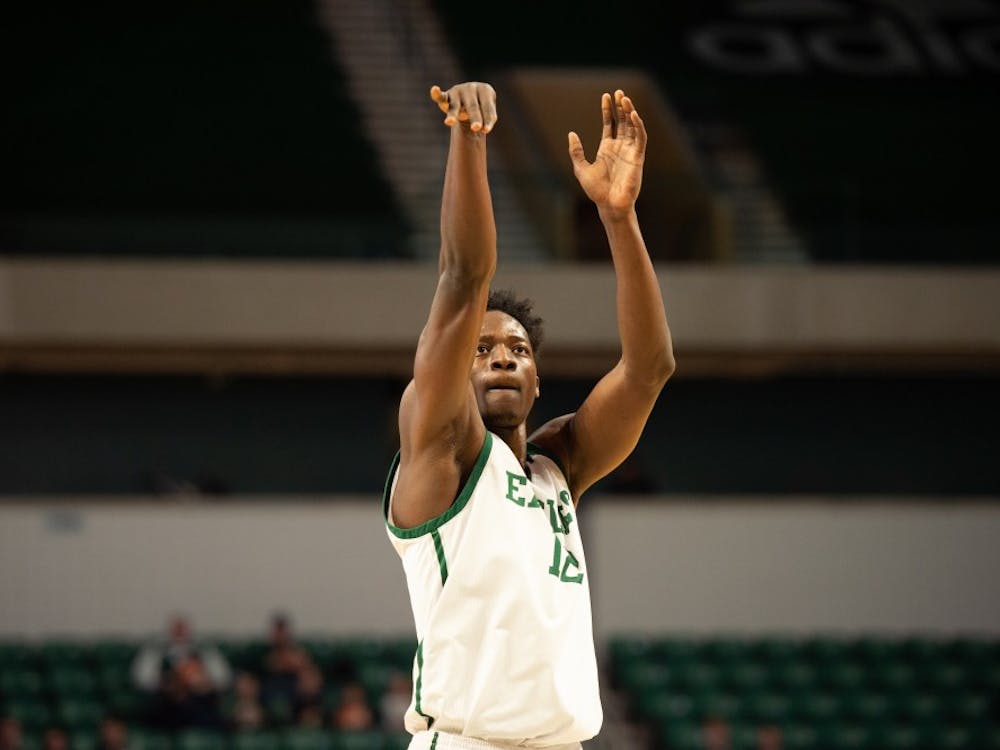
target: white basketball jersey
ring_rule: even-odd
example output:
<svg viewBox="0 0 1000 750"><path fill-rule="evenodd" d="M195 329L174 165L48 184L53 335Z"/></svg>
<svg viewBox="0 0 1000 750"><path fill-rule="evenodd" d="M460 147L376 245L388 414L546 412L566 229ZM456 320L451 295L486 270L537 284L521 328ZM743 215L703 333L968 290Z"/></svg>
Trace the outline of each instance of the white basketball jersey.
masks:
<svg viewBox="0 0 1000 750"><path fill-rule="evenodd" d="M556 462L529 445L527 472L500 438L489 432L465 487L447 511L417 528L399 529L391 523L391 501L398 479L399 455L392 464L384 493L383 511L390 540L403 561L419 643L413 669L414 693L404 724L411 734L428 729L491 741L540 747L585 741L597 734L603 721L592 629L588 574L575 511L563 472Z"/></svg>

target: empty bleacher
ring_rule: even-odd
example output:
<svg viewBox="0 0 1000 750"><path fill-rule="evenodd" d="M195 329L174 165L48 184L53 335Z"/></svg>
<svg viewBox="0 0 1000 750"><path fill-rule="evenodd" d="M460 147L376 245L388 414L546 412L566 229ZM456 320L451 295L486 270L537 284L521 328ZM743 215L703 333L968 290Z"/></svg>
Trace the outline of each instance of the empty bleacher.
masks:
<svg viewBox="0 0 1000 750"><path fill-rule="evenodd" d="M131 3L111 2L88 6L58 1L41 6L23 3L7 10L0 31L0 54L7 68L20 71L9 80L7 113L0 124L4 203L0 213L0 255L379 257L403 255L406 225L346 85L333 44L320 25L314 2L295 0L291 2Z"/></svg>
<svg viewBox="0 0 1000 750"><path fill-rule="evenodd" d="M1000 643L993 640L865 637L845 638L819 637L697 638L617 637L610 644L611 665L616 685L627 695L632 717L646 724L656 746L679 750L702 748L701 723L711 718L724 720L732 727L734 748L754 748L756 728L766 725L780 726L787 750L983 750L1000 747Z"/></svg>

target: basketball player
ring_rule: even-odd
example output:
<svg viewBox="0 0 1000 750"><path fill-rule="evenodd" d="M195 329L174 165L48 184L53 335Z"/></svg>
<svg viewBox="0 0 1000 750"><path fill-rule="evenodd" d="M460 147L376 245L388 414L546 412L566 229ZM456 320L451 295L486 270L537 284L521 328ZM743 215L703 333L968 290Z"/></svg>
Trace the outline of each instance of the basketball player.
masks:
<svg viewBox="0 0 1000 750"><path fill-rule="evenodd" d="M443 192L439 281L416 352L413 378L401 398L399 421L401 447L388 476L383 503L388 535L403 561L418 636L412 701L404 720L414 748L503 748L513 746L575 748L599 731L602 721L591 619L588 572L575 511L582 493L626 458L634 448L657 397L675 367L660 289L640 232L634 206L640 187L647 132L631 100L620 91L602 96L603 134L595 162L587 163L579 136L569 132L569 152L578 181L596 205L608 237L617 278L617 311L622 350L620 362L603 377L576 412L554 419L528 437L525 423L540 388L535 359L540 341L540 323L527 304L508 294L489 294L496 263L496 234L486 170L486 138L498 121L495 90L489 84L472 82L430 91L451 130Z"/></svg>

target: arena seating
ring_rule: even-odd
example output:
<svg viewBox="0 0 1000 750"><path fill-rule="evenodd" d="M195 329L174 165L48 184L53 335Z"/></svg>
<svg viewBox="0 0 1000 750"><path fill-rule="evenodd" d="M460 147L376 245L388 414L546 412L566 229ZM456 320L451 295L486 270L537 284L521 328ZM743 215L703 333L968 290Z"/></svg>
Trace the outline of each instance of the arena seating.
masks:
<svg viewBox="0 0 1000 750"><path fill-rule="evenodd" d="M95 641L0 642L0 715L18 718L26 735L26 750L37 749L42 730L57 724L70 732L71 750L92 750L96 745L96 728L103 717L113 714L129 723L129 747L138 750L393 750L406 747L410 735L376 731L338 732L293 727L285 703L266 704L268 731L232 734L193 729L168 733L146 723L150 697L131 687L130 666L140 644L134 641L106 639ZM315 639L301 641L328 680L323 700L328 710L335 706L341 686L349 681L362 684L371 706L377 706L394 670L409 675L416 644L408 640L332 640ZM258 671L268 645L262 640L212 639L236 670Z"/></svg>
<svg viewBox="0 0 1000 750"><path fill-rule="evenodd" d="M701 725L708 718L722 719L732 727L735 750L754 747L756 728L765 725L781 726L787 750L987 750L1000 747L1000 640L860 637L856 638L666 638L621 636L611 639L608 650L612 683L626 697L630 718L649 727L654 746L679 750L702 748ZM268 730L249 733L217 733L195 730L167 733L142 724L147 698L130 687L129 666L139 644L121 640L92 641L0 642L0 713L19 718L29 739L27 750L37 747L39 732L55 722L70 729L72 750L94 750L94 730L102 717L111 712L129 721L131 744L137 750L388 750L405 747L407 736L373 732L341 733L292 727L281 706L270 706ZM332 706L345 679L363 684L371 704L376 706L394 669L409 673L415 646L408 639L313 639L302 642L328 679L327 702ZM267 647L263 641L216 640L235 669L256 670Z"/></svg>
<svg viewBox="0 0 1000 750"><path fill-rule="evenodd" d="M282 2L149 3L138 6L117 0L86 8L59 0L42 8L26 2L13 5L0 28L0 59L21 71L10 84L8 113L0 124L4 200L0 218L0 242L5 255L255 256L384 257L399 253L405 226L339 67L330 38L320 26L317 6L308 0Z"/></svg>
<svg viewBox="0 0 1000 750"><path fill-rule="evenodd" d="M708 639L618 637L611 642L610 653L614 682L628 697L631 715L646 724L664 748L692 750L702 747L701 726L708 719L720 719L731 725L735 748L754 748L756 728L766 725L781 726L787 750L983 750L1000 747L1000 727L997 702L1000 697L1000 642L970 639L944 641L917 638L895 639L868 637L849 639L816 637L810 638Z"/></svg>

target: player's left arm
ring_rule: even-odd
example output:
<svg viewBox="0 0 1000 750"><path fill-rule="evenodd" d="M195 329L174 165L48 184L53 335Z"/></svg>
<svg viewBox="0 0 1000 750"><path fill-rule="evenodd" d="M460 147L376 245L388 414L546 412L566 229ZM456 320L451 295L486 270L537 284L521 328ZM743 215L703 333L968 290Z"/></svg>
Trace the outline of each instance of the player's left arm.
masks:
<svg viewBox="0 0 1000 750"><path fill-rule="evenodd" d="M560 417L541 427L530 440L561 457L574 501L588 488L615 468L634 450L658 395L675 369L671 338L659 284L640 231L635 205L640 190L646 142L646 130L631 100L619 90L613 97L606 93L602 96L603 135L595 162L587 162L577 133L569 133L569 149L575 175L588 196L595 202L609 241L616 277L616 307L622 355L616 366L599 381L576 413Z"/></svg>

